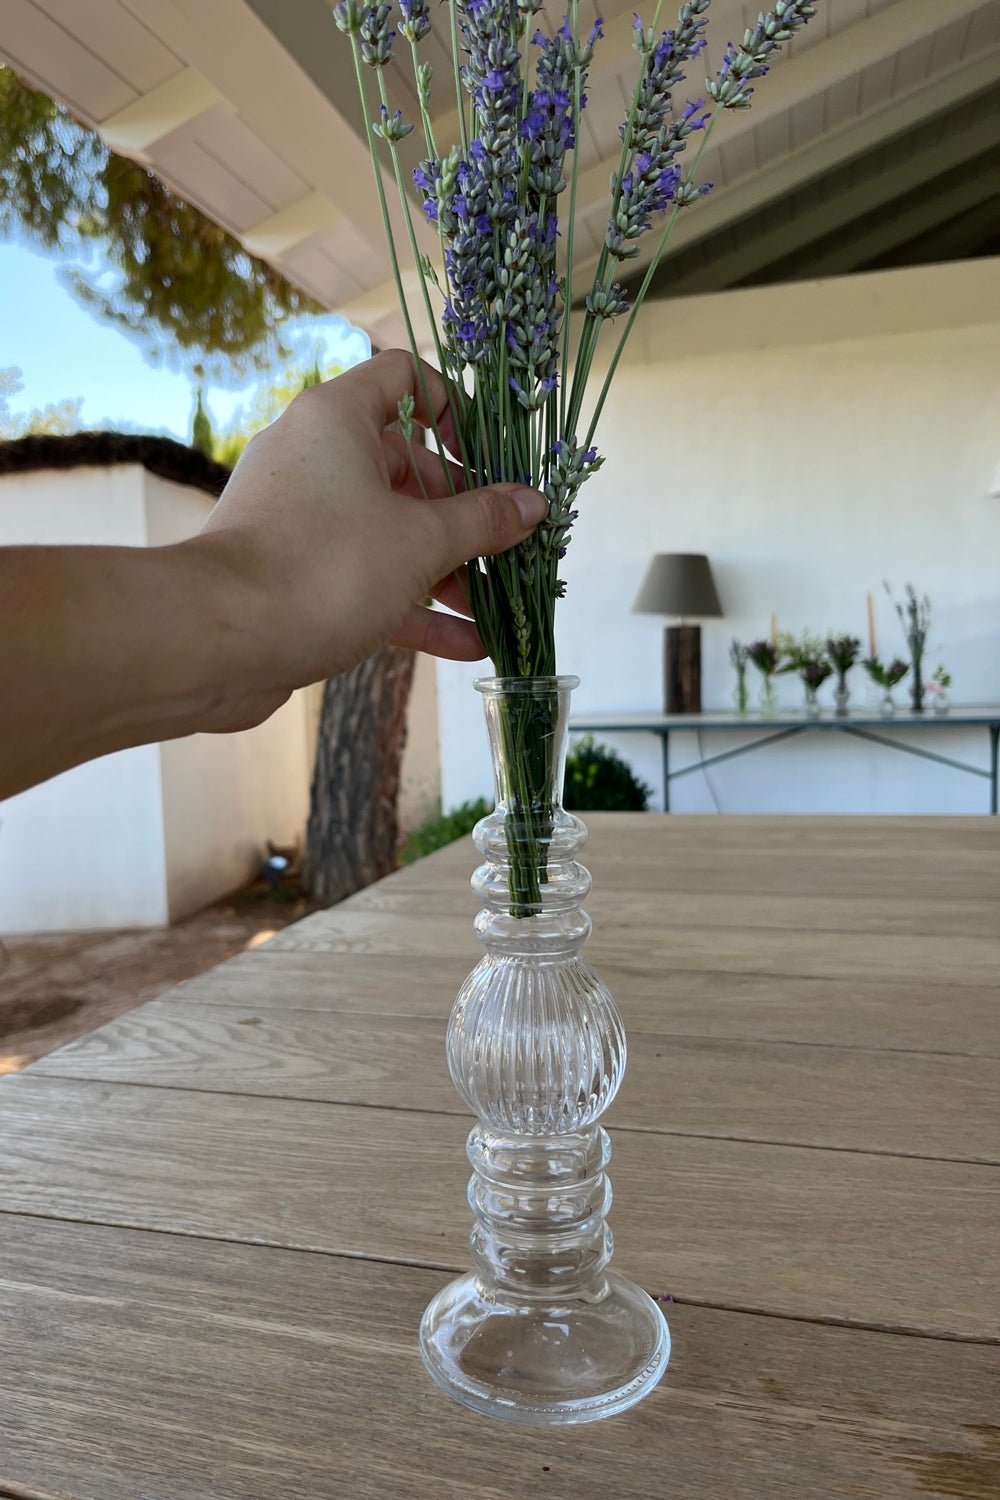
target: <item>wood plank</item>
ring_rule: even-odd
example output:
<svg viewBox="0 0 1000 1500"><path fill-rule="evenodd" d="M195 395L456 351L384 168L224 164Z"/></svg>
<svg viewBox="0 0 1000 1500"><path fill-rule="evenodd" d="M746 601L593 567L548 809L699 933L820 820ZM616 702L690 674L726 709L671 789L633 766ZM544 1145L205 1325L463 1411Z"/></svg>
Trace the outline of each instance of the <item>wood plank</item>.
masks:
<svg viewBox="0 0 1000 1500"><path fill-rule="evenodd" d="M86 120L99 122L137 98L137 91L107 65L97 53L77 40L29 0L4 0L2 52L19 70L38 80L38 86L51 96L56 96Z"/></svg>
<svg viewBox="0 0 1000 1500"><path fill-rule="evenodd" d="M666 1031L674 1035L710 1036L992 1056L1000 1056L1000 1014L994 981L978 986L953 986L949 979L907 983L903 992L893 978L835 979L671 969L651 972L634 963L600 967L630 1030ZM172 998L202 1006L240 1005L251 1014L285 1008L364 1015L424 1016L444 1021L470 966L464 957L336 954L276 950L266 946L240 955L170 992Z"/></svg>
<svg viewBox="0 0 1000 1500"><path fill-rule="evenodd" d="M913 901L981 904L1000 901L1000 819L810 818L663 816L656 814L604 814L587 816L591 837L581 856L594 878L594 900L606 890L642 888L650 894L744 896L748 892L793 898L844 899L871 903ZM388 893L429 889L463 892L479 857L470 839L459 840L428 859L393 874L373 889ZM351 899L351 905L364 904L365 892Z"/></svg>
<svg viewBox="0 0 1000 1500"><path fill-rule="evenodd" d="M902 933L942 936L995 936L1000 925L996 901L883 895L876 901L863 896L816 896L796 891L783 894L779 901L770 893L679 889L664 895L652 891L641 870L627 865L612 880L597 884L584 903L596 926L628 919L636 902L648 908L654 900L656 923L673 929L694 924L773 931L779 940L785 930L848 934L867 933ZM430 872L428 881L417 888L415 882L406 887L381 880L337 906L338 915L347 911L382 912L431 918L456 914L463 899L470 923L478 905L466 883ZM655 884L656 866L650 871Z"/></svg>
<svg viewBox="0 0 1000 1500"><path fill-rule="evenodd" d="M596 927L587 947L588 958L600 968L640 961L644 968L711 969L726 973L779 974L812 977L895 979L900 985L925 979L948 980L956 986L990 984L1000 968L1000 937L949 937L903 934L856 934L847 939L840 933L731 929L691 924L678 928L662 926L657 919L658 901L630 902L628 916ZM428 920L418 915L334 909L313 915L281 931L267 944L272 950L338 953L461 956L473 964L481 954L466 916L443 916Z"/></svg>
<svg viewBox="0 0 1000 1500"><path fill-rule="evenodd" d="M914 1494L982 1496L995 1492L996 1350L675 1305L669 1311L675 1348L666 1380L649 1400L613 1422L563 1431L512 1429L444 1401L424 1373L416 1352L416 1329L423 1307L444 1279L437 1273L101 1228L12 1221L0 1242L0 1315L10 1326L0 1378L5 1423L0 1492L108 1500L342 1500L521 1500L536 1493L583 1500L651 1500L657 1474L670 1475L670 1494L708 1500L746 1493L751 1464L755 1494L784 1497L863 1495L889 1500Z"/></svg>
<svg viewBox="0 0 1000 1500"><path fill-rule="evenodd" d="M151 90L182 69L182 61L126 9L115 0L33 0L37 7L82 45L95 53L139 94Z"/></svg>
<svg viewBox="0 0 1000 1500"><path fill-rule="evenodd" d="M934 1158L1000 1163L1000 1067L995 1059L683 1037L632 1031L626 1080L607 1120L613 1126L659 1133L818 1146ZM446 1071L442 1022L397 1017L349 1016L286 1009L257 1016L240 1007L203 1008L179 1000L150 1003L41 1061L32 1071L39 1075L467 1115Z"/></svg>
<svg viewBox="0 0 1000 1500"><path fill-rule="evenodd" d="M465 1120L444 1115L51 1079L28 1072L0 1084L0 1125L4 1141L2 1208L9 1212L163 1230L449 1269L466 1267ZM703 1304L971 1339L1000 1338L1000 1310L986 1292L1000 1201L1000 1173L992 1167L619 1131L612 1172L617 1202L611 1219L619 1231L616 1265L657 1293Z"/></svg>

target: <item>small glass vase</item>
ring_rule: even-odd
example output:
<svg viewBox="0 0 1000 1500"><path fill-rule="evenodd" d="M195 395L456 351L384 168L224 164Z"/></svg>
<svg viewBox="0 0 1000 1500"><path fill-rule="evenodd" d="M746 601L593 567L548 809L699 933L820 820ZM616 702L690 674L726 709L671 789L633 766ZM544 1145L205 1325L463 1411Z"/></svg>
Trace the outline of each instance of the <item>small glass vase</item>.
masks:
<svg viewBox="0 0 1000 1500"><path fill-rule="evenodd" d="M817 688L809 683L805 683L805 713L808 718L818 718L820 715L820 707Z"/></svg>
<svg viewBox="0 0 1000 1500"><path fill-rule="evenodd" d="M733 695L733 699L736 713L741 716L746 715L749 708L750 694L745 671L739 671L737 675L737 681Z"/></svg>
<svg viewBox="0 0 1000 1500"><path fill-rule="evenodd" d="M894 717L896 712L896 706L892 696L892 689L885 689L879 707L879 712L882 717L887 718Z"/></svg>
<svg viewBox="0 0 1000 1500"><path fill-rule="evenodd" d="M760 713L762 717L771 718L775 716L777 708L774 679L772 674L762 674L759 703L760 707Z"/></svg>
<svg viewBox="0 0 1000 1500"><path fill-rule="evenodd" d="M579 953L592 925L580 905L590 889L590 875L576 858L587 837L584 825L561 807L569 699L577 678L481 679L498 803L473 833L484 859L471 882L483 905L474 926L487 952L461 988L448 1025L447 1054L452 1081L478 1120L469 1137L472 1272L445 1286L427 1307L420 1329L420 1351L431 1377L454 1399L482 1413L534 1426L589 1422L628 1409L660 1381L669 1360L670 1338L665 1317L646 1292L609 1268L613 1240L606 1221L612 1194L605 1170L612 1148L599 1121L620 1088L627 1048L619 1012L598 973Z"/></svg>
<svg viewBox="0 0 1000 1500"><path fill-rule="evenodd" d="M835 692L835 715L838 717L844 717L848 716L849 691L843 678L838 682Z"/></svg>
<svg viewBox="0 0 1000 1500"><path fill-rule="evenodd" d="M944 716L948 713L950 706L950 702L946 689L941 689L932 696L932 709L935 714Z"/></svg>

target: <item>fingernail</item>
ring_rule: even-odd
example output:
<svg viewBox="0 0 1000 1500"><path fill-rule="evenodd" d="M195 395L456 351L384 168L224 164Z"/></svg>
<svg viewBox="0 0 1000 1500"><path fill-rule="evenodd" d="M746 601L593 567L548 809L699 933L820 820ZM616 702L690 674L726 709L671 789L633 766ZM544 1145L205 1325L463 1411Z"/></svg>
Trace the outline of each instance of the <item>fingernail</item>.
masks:
<svg viewBox="0 0 1000 1500"><path fill-rule="evenodd" d="M527 526L535 526L543 519L547 512L548 505L544 496L535 490L527 488L521 488L513 491L512 496L523 522Z"/></svg>

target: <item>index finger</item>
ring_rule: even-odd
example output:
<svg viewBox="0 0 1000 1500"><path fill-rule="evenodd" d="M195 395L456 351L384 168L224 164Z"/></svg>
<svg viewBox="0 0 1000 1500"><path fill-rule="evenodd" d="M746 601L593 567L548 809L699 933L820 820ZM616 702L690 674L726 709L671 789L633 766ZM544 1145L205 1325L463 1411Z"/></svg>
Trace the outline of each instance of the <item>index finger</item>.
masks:
<svg viewBox="0 0 1000 1500"><path fill-rule="evenodd" d="M437 430L445 447L452 453L457 453L457 434L449 402L449 385L439 371L405 350L386 350L335 379L335 389L341 397L348 392L370 418L379 435L389 425L398 420L399 401L408 394L414 399L414 419L423 427Z"/></svg>

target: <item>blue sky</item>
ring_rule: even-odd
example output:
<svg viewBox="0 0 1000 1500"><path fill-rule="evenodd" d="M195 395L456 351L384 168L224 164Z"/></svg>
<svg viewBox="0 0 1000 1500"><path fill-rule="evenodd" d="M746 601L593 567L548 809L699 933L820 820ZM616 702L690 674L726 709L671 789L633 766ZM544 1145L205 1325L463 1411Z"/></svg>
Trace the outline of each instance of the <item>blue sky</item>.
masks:
<svg viewBox="0 0 1000 1500"><path fill-rule="evenodd" d="M135 342L82 307L60 283L58 259L42 255L18 243L0 243L0 368L20 367L22 388L9 402L13 411L42 408L68 398L82 397L81 421L87 427L122 425L188 440L194 402L192 377L148 362ZM367 355L369 348L366 336L341 319L332 316L317 327L317 337L324 341L326 361L350 364ZM253 385L237 390L206 389L207 402L215 424L224 425L236 408L251 399Z"/></svg>

